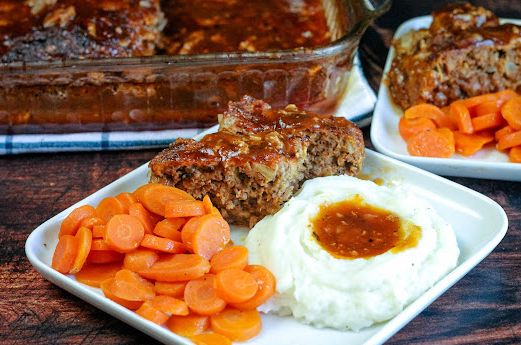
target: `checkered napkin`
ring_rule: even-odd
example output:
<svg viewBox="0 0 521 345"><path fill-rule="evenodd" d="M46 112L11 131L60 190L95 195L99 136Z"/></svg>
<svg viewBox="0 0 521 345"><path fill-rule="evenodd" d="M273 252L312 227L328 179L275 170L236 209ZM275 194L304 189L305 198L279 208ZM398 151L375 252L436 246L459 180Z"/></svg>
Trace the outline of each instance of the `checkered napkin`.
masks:
<svg viewBox="0 0 521 345"><path fill-rule="evenodd" d="M151 131L121 132L98 132L63 134L28 134L0 135L0 155L5 155L25 153L50 152L83 151L124 150L165 147L176 138L181 137L190 138L206 129L196 128L194 129L186 129ZM344 96L336 112L336 116L344 116L362 127L370 123L372 112L377 98L363 75L358 57L349 80L348 91Z"/></svg>

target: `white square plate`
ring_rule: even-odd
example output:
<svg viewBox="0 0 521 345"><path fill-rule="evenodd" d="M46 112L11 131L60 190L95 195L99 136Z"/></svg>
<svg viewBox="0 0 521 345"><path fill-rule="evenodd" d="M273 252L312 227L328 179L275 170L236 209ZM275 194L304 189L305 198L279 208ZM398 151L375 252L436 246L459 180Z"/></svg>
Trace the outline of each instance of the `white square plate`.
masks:
<svg viewBox="0 0 521 345"><path fill-rule="evenodd" d="M408 186L412 192L426 199L447 221L453 225L461 252L457 267L394 318L386 322L358 332L343 332L330 329L318 329L298 322L292 318L264 315L262 333L247 344L286 345L314 345L326 342L329 345L381 344L393 335L482 260L497 246L506 233L508 221L505 213L499 205L490 199L472 190L440 177L369 150L367 150L363 174L372 178L381 178L387 182L393 181ZM134 313L104 297L101 291L79 283L71 276L63 275L49 267L57 241L60 223L74 208L86 204L97 205L103 198L127 191L132 191L149 180L149 169L145 164L81 201L47 221L33 231L26 242L26 254L32 265L48 280L102 310L166 344L191 344L188 340L177 335L164 328L146 320ZM241 242L245 234L244 230L232 227L232 235L235 242Z"/></svg>
<svg viewBox="0 0 521 345"><path fill-rule="evenodd" d="M415 157L408 154L405 142L400 136L398 130L398 122L403 113L400 107L393 103L386 82L386 77L396 52L391 46L386 62L372 121L371 130L371 140L376 149L381 153L441 175L496 179L503 180L521 181L521 164L509 163L507 155L498 151L492 147L483 149L471 157L466 157L456 154L450 158ZM411 19L403 23L396 31L394 39L398 38L410 31L429 27L432 21L432 16L423 16ZM521 25L521 20L511 19L502 19L502 22L508 22Z"/></svg>

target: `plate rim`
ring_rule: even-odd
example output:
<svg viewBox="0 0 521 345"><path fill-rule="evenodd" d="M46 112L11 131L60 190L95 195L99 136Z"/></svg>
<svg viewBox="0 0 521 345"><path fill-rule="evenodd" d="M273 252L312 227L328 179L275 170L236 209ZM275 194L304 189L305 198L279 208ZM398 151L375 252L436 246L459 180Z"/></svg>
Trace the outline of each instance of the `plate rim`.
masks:
<svg viewBox="0 0 521 345"><path fill-rule="evenodd" d="M390 97L389 90L386 79L392 63L395 57L395 48L391 45L386 59L378 92L377 101L375 105L370 132L371 141L377 151L398 160L435 172L442 172L439 168L448 167L459 170L448 174L450 176L457 176L479 178L491 178L503 180L513 180L517 181L521 179L521 164L505 162L497 162L482 160L444 158L428 157L417 157L399 153L390 149L386 145L387 141L381 140L378 134L379 131L389 133L383 127L383 119L396 115L396 106ZM396 40L409 31L409 27L416 26L426 28L429 21L432 21L432 15L424 15L409 19L401 24L394 33L392 40ZM477 169L488 169L498 172L505 172L520 171L520 176L518 179L506 178L499 176L486 176L482 174L465 173L465 170L477 171ZM521 25L521 19L511 18L500 18L501 22L511 22ZM389 108L389 111L381 108ZM388 115L385 113L393 113Z"/></svg>

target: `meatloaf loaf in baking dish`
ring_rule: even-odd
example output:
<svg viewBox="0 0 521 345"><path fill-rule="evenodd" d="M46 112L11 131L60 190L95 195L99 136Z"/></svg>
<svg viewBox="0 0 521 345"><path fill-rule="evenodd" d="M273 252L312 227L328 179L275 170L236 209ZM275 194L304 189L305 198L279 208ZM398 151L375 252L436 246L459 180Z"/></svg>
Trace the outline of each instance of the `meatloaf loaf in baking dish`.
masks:
<svg viewBox="0 0 521 345"><path fill-rule="evenodd" d="M228 110L219 116L219 131L205 136L201 141L178 139L153 159L149 164L152 174L151 181L181 188L197 198L208 195L227 220L233 224L251 226L264 217L279 210L283 203L293 196L305 180L321 176L348 174L355 175L360 171L364 155L364 145L362 133L356 125L343 118L304 112L291 105L281 110L274 110L265 102L246 96L239 102L230 102Z"/></svg>
<svg viewBox="0 0 521 345"><path fill-rule="evenodd" d="M0 62L31 61L41 61L111 57L149 56L154 54L156 46L160 39L161 30L165 23L163 14L160 9L158 0L9 0L0 0Z"/></svg>
<svg viewBox="0 0 521 345"><path fill-rule="evenodd" d="M476 7L467 3L451 5L433 14L433 21L430 28L410 32L394 43L396 54L388 75L388 83L393 101L404 109L416 104L426 102L440 106L444 106L455 100L509 88L520 91L521 87L521 27L510 24L499 25L499 19L491 12L481 7Z"/></svg>

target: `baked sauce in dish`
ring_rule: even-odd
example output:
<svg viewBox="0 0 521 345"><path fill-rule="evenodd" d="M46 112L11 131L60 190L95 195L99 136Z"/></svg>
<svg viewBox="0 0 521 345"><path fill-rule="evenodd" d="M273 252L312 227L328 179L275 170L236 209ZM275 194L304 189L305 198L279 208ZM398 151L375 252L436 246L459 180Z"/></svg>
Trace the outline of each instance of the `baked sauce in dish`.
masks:
<svg viewBox="0 0 521 345"><path fill-rule="evenodd" d="M397 252L416 246L421 236L421 228L408 222L401 221L400 217L384 209L366 204L361 197L355 196L354 198L331 204L321 205L318 213L312 221L313 235L321 246L335 257L349 259L366 258L382 254L388 251Z"/></svg>

